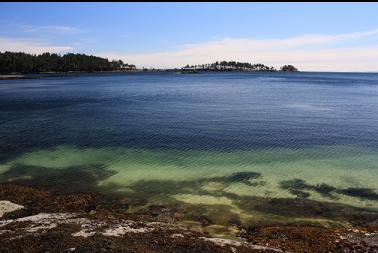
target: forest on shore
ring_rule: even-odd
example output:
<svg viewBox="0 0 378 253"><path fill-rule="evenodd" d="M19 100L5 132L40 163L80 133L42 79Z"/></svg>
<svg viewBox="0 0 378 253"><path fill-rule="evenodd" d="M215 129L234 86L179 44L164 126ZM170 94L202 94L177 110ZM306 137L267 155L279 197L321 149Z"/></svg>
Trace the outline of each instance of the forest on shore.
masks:
<svg viewBox="0 0 378 253"><path fill-rule="evenodd" d="M60 72L86 72L109 71L119 71L134 70L136 65L126 64L121 60L114 60L110 61L106 58L96 56L81 54L69 53L62 55L54 53L30 54L19 52L10 52L0 52L0 74L20 73L21 74L39 73Z"/></svg>

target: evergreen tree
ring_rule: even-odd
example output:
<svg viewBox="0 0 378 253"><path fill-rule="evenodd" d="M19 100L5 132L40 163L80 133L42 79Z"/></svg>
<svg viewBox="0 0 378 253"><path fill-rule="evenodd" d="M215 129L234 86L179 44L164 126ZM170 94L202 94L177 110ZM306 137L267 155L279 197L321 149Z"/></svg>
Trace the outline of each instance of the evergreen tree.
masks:
<svg viewBox="0 0 378 253"><path fill-rule="evenodd" d="M62 55L52 53L44 53L37 55L28 54L20 52L10 52L0 52L0 74L17 73L30 73L53 72L83 71L89 72L98 71L114 71L124 69L135 69L135 65L126 64L119 60L108 61L108 59L90 55L69 53Z"/></svg>

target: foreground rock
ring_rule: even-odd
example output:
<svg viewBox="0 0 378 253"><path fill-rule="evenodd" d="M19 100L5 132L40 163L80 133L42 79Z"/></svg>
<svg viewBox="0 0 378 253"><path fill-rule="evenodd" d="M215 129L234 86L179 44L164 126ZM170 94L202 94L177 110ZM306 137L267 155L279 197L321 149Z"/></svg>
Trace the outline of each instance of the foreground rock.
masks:
<svg viewBox="0 0 378 253"><path fill-rule="evenodd" d="M35 215L19 218L0 221L0 238L4 243L1 247L8 252L12 251L17 252L23 251L33 252L34 250L26 248L27 244L37 246L35 252L44 251L68 251L91 252L103 250L107 251L128 252L130 251L135 252L282 252L281 250L249 243L216 238L210 238L205 235L185 230L168 223L154 222L145 222L112 218L101 219L80 215L76 213L43 213Z"/></svg>
<svg viewBox="0 0 378 253"><path fill-rule="evenodd" d="M322 227L306 226L269 226L244 228L237 241L223 238L214 238L207 234L193 231L183 226L162 214L170 212L164 208L153 207L149 209L151 213L138 213L130 214L119 210L127 204L118 201L108 204L101 202L103 198L92 193L68 194L54 194L49 191L15 185L0 185L0 199L12 201L5 203L7 207L17 204L17 208L4 214L0 219L0 252L141 252L159 252L163 253L176 252L199 252L203 253L232 252L366 252L378 252L378 225L372 225L363 227L327 229Z"/></svg>
<svg viewBox="0 0 378 253"><path fill-rule="evenodd" d="M250 243L268 245L271 247L277 247L286 252L342 252L346 253L353 252L378 252L378 225L373 226L350 228L339 228L329 229L321 227L301 226L273 226L256 228L252 228L247 231L245 237Z"/></svg>
<svg viewBox="0 0 378 253"><path fill-rule="evenodd" d="M9 201L0 201L0 219L4 214L25 208L21 205L20 205L13 203Z"/></svg>

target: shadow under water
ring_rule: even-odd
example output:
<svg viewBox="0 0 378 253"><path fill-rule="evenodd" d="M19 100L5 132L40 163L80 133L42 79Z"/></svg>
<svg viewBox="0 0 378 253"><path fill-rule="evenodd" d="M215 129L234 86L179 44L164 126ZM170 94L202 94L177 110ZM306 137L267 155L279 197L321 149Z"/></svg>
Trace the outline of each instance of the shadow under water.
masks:
<svg viewBox="0 0 378 253"><path fill-rule="evenodd" d="M13 164L9 170L0 175L0 183L7 183L11 182L23 185L48 188L53 191L62 192L100 192L105 189L98 186L99 182L115 174L116 173L105 168L105 166L99 164L75 166L61 169L37 166L18 164Z"/></svg>
<svg viewBox="0 0 378 253"><path fill-rule="evenodd" d="M126 211L146 210L154 206L164 206L184 215L184 219L198 221L204 226L216 225L231 226L247 226L260 223L286 223L337 224L377 222L378 218L377 202L378 196L374 188L361 187L357 184L332 185L328 182L312 183L302 178L285 178L269 172L270 167L258 167L262 165L252 164L250 168L245 165L240 167L222 168L221 159L227 160L227 154L214 155L195 158L187 154L167 153L121 149L98 150L92 149L83 150L72 148L62 148L27 155L0 165L0 183L14 183L31 186L43 187L58 192L95 192L129 199ZM194 162L199 168L186 167ZM273 168L277 164L267 163ZM235 153L229 156L235 160ZM211 164L215 158L216 167ZM353 182L349 177L347 182ZM277 187L271 182L277 182ZM246 159L244 152L242 159ZM347 203L358 203L353 205Z"/></svg>
<svg viewBox="0 0 378 253"><path fill-rule="evenodd" d="M343 189L337 189L336 187L323 183L315 185L308 184L305 180L301 179L291 179L293 180L288 180L280 182L281 188L288 190L294 195L305 198L309 197L310 193L302 191L305 190L314 191L332 199L336 199L338 198L332 194L334 193L343 194L343 195L360 198L361 199L371 200L378 201L378 194L374 192L374 189L370 188L366 188L350 187Z"/></svg>

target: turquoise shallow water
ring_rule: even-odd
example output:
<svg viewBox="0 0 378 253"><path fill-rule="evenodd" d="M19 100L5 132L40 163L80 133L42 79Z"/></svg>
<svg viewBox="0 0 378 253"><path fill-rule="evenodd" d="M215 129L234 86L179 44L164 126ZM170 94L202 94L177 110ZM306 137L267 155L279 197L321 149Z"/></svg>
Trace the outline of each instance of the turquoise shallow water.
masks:
<svg viewBox="0 0 378 253"><path fill-rule="evenodd" d="M0 150L0 182L13 182L49 187L62 191L95 191L120 195L135 200L130 207L130 211L156 204L180 207L190 215L203 215L212 218L216 223L227 224L236 219L243 223L260 221L333 222L345 223L364 219L370 221L377 219L378 201L377 183L378 177L378 74L296 73L291 74L269 73L260 74L228 73L220 74L186 75L164 74L129 74L95 75L0 82Z"/></svg>

